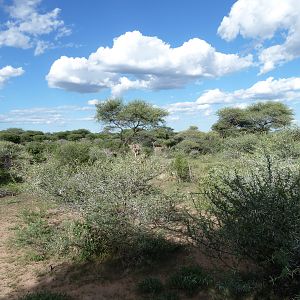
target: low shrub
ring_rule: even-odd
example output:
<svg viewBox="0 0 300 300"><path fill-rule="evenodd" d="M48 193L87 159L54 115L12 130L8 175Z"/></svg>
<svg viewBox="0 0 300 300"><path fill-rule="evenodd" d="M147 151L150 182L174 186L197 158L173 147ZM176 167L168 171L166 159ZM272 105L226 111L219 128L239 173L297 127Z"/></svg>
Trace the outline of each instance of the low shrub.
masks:
<svg viewBox="0 0 300 300"><path fill-rule="evenodd" d="M166 257L180 248L180 245L174 243L165 239L162 235L150 233L150 231L148 234L144 232L137 236L136 242L132 245L132 257L136 259L140 258L144 264L147 261L151 262L166 259Z"/></svg>
<svg viewBox="0 0 300 300"><path fill-rule="evenodd" d="M190 166L188 161L184 156L183 154L177 154L175 158L172 163L172 168L175 172L179 180L186 181L191 181Z"/></svg>
<svg viewBox="0 0 300 300"><path fill-rule="evenodd" d="M175 147L175 149L178 151L186 153L184 154L188 154L192 151L196 151L200 152L199 150L200 146L198 142L193 140L181 140Z"/></svg>
<svg viewBox="0 0 300 300"><path fill-rule="evenodd" d="M90 157L89 154L90 143L78 142L67 142L58 145L56 150L55 153L55 157L60 164L65 165L70 165L74 166L89 162Z"/></svg>
<svg viewBox="0 0 300 300"><path fill-rule="evenodd" d="M196 216L190 216L187 223L188 235L200 244L208 247L210 252L220 256L231 254L238 259L252 262L263 276L266 283L270 284L276 293L290 296L299 292L300 272L300 244L299 240L300 230L300 170L298 165L291 161L265 155L261 157L255 156L250 159L244 158L240 164L242 168L223 168L212 172L204 182L200 197L195 203L197 212ZM207 210L203 213L202 206L203 199L210 204Z"/></svg>
<svg viewBox="0 0 300 300"><path fill-rule="evenodd" d="M165 196L153 185L152 180L164 171L163 165L154 158L136 160L131 156L93 162L93 164L74 166L66 165L60 166L56 160L50 160L43 164L33 166L28 174L28 191L39 194L46 198L54 200L59 204L72 211L77 220L59 232L61 238L56 238L55 248L73 252L82 259L89 259L97 256L120 259L123 264L136 264L162 258L164 253L169 253L177 248L149 229L163 217L161 212L168 209L171 204L171 200L166 201Z"/></svg>
<svg viewBox="0 0 300 300"><path fill-rule="evenodd" d="M21 171L26 165L27 158L24 150L23 146L10 142L4 141L0 141L0 185L7 184L11 182L22 181L22 176Z"/></svg>
<svg viewBox="0 0 300 300"><path fill-rule="evenodd" d="M144 294L150 294L154 295L158 294L162 292L164 287L160 280L160 279L152 277L147 277L138 283L137 288L138 292Z"/></svg>
<svg viewBox="0 0 300 300"><path fill-rule="evenodd" d="M271 135L265 139L262 143L262 148L267 149L271 153L272 153L282 159L296 159L300 158L300 142L296 134L293 130L284 130L279 132L278 132Z"/></svg>
<svg viewBox="0 0 300 300"><path fill-rule="evenodd" d="M256 151L260 144L262 137L261 135L251 134L241 134L235 137L230 137L223 139L222 148L225 153L228 157L237 158L238 158L242 155L247 154L252 154Z"/></svg>
<svg viewBox="0 0 300 300"><path fill-rule="evenodd" d="M186 294L191 295L195 294L197 292L202 289L207 289L211 282L211 278L201 267L197 266L185 266L181 268L174 274L169 278L168 285L172 288L183 290Z"/></svg>
<svg viewBox="0 0 300 300"><path fill-rule="evenodd" d="M29 142L25 144L25 148L27 152L31 155L33 161L36 162L41 162L45 161L46 157L45 156L46 144L41 142L33 141L34 142Z"/></svg>
<svg viewBox="0 0 300 300"><path fill-rule="evenodd" d="M5 141L13 143L18 144L22 141L21 140L20 134L15 133L7 131L2 131L0 134L0 139L1 141Z"/></svg>
<svg viewBox="0 0 300 300"><path fill-rule="evenodd" d="M247 297L257 295L262 288L261 282L259 282L260 277L255 274L235 272L226 272L220 277L222 278L215 281L214 285L218 293L219 297L223 297L220 299L237 299L235 300L243 299Z"/></svg>
<svg viewBox="0 0 300 300"><path fill-rule="evenodd" d="M40 211L26 210L22 214L22 224L16 228L16 232L15 241L16 245L20 247L29 246L30 248L27 254L27 259L31 260L36 261L44 260L51 252L53 246L55 242L56 231L57 231L54 227L49 225L47 221L47 217L44 212Z"/></svg>

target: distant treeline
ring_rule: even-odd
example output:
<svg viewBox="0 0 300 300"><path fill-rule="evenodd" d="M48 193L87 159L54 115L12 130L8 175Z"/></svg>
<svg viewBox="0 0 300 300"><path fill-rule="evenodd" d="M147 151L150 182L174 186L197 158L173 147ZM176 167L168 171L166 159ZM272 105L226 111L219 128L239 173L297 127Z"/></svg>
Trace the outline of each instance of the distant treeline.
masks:
<svg viewBox="0 0 300 300"><path fill-rule="evenodd" d="M103 138L104 135L102 134L93 133L86 129L82 129L67 131L63 131L52 133L48 133L50 132L45 133L41 131L33 130L25 130L18 128L10 128L5 130L0 131L0 140L4 140L18 144L35 141L39 142L47 140L51 141L55 141L63 139L63 140L76 141L85 138L90 139Z"/></svg>
<svg viewBox="0 0 300 300"><path fill-rule="evenodd" d="M41 144L70 141L91 142L95 143L102 148L106 148L115 151L126 148L130 144L140 144L146 152L151 151L155 148L177 150L189 155L210 154L221 151L236 143L236 148L246 148L252 149L261 139L261 135L277 132L283 129L291 129L293 118L293 111L283 104L278 102L264 102L252 104L245 108L227 107L217 111L218 121L212 125L212 130L208 132L200 131L197 126L191 126L184 131L176 132L171 128L165 125L166 112L143 101L134 101L125 105L120 99L111 99L97 106L97 113L96 117L99 122L106 126L100 133L93 133L86 129L81 129L49 133L45 133L41 131L12 128L0 131L0 140L17 144L32 144ZM295 128L287 135L292 136L298 135L300 129Z"/></svg>

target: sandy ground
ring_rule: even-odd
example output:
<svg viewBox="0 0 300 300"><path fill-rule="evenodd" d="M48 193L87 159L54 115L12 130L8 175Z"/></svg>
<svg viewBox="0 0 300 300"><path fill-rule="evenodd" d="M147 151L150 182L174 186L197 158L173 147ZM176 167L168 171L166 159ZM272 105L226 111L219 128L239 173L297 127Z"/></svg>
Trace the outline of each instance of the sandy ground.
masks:
<svg viewBox="0 0 300 300"><path fill-rule="evenodd" d="M13 233L13 229L16 224L18 214L26 205L30 205L31 201L28 199L22 200L18 197L6 197L0 199L0 276L0 291L1 299L15 299L15 292L20 289L33 286L35 283L36 273L40 268L39 264L33 265L26 265L22 259L22 252L13 247L9 247L9 241Z"/></svg>
<svg viewBox="0 0 300 300"><path fill-rule="evenodd" d="M130 289L133 279L121 274L114 274L109 270L103 270L103 266L97 264L74 266L69 263L60 261L29 262L24 259L24 252L11 246L9 242L14 233L13 229L17 224L18 220L18 216L23 209L27 207L34 208L37 204L29 198L23 196L1 198L0 201L0 291L0 300L17 299L29 292L44 290L63 292L67 293L75 299L136 299L131 295L135 292ZM50 266L55 267L51 270Z"/></svg>
<svg viewBox="0 0 300 300"><path fill-rule="evenodd" d="M121 300L144 299L136 294L136 283L146 276L154 276L159 277L163 281L179 266L189 259L189 253L185 253L177 254L166 262L162 262L159 266L155 267L150 270L137 271L125 270L117 266L105 266L100 263L75 264L62 259L61 261L52 261L32 262L25 259L25 252L11 245L10 241L14 234L14 228L18 225L20 212L26 208L34 208L38 203L23 195L13 197L0 198L0 300L17 299L31 292L48 290L54 292L60 292L67 293L75 299L90 300L105 299ZM210 264L206 258L199 256L197 262L206 267ZM198 294L194 299L204 300L211 298L206 295L202 294ZM183 295L179 299L186 299ZM53 266L52 271L49 265Z"/></svg>

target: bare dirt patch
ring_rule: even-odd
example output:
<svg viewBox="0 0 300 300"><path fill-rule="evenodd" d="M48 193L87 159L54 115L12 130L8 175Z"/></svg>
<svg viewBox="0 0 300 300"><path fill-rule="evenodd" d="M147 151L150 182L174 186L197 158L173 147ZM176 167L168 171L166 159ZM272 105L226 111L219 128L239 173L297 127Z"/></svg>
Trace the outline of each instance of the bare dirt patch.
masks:
<svg viewBox="0 0 300 300"><path fill-rule="evenodd" d="M7 197L0 199L0 285L0 300L16 299L30 292L42 291L61 292L66 293L75 299L90 300L94 300L99 299L103 300L110 299L123 300L144 299L136 293L136 285L139 281L147 276L154 276L160 278L163 282L181 265L195 263L195 259L201 265L205 267L209 267L211 263L208 259L201 254L190 251L183 250L175 253L167 260L153 265L149 268L145 268L141 270L125 269L117 264L104 264L99 262L81 263L81 264L63 259L59 260L55 259L37 262L29 261L25 257L26 251L23 249L19 249L12 245L10 241L14 234L14 229L20 221L19 216L23 209L39 209L40 203L28 196L22 195L12 197ZM188 299L210 299L209 296L200 293L194 298ZM180 299L185 299L184 295L181 295Z"/></svg>

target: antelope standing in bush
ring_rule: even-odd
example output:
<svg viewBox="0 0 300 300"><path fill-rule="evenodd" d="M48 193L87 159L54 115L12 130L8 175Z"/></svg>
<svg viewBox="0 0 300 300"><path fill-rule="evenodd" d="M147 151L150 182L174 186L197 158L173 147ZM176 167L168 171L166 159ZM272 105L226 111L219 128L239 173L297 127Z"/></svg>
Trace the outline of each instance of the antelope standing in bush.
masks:
<svg viewBox="0 0 300 300"><path fill-rule="evenodd" d="M141 154L141 146L138 144L133 144L129 145L130 148L135 157L136 157Z"/></svg>

